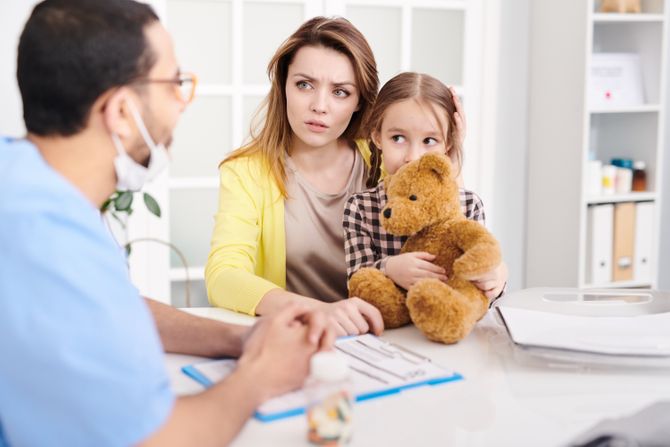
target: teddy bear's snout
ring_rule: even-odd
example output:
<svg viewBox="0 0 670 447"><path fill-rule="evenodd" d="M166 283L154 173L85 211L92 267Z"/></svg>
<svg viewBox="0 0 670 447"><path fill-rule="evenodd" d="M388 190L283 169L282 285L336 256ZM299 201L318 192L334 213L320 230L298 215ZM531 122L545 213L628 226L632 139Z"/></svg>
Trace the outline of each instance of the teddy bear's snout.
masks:
<svg viewBox="0 0 670 447"><path fill-rule="evenodd" d="M392 212L391 208L386 208L383 212L383 216L387 219L391 218Z"/></svg>

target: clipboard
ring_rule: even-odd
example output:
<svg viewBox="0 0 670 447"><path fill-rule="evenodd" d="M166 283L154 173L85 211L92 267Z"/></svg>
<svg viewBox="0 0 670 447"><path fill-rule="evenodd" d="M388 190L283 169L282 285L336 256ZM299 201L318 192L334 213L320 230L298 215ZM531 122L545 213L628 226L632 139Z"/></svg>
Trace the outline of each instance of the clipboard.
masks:
<svg viewBox="0 0 670 447"><path fill-rule="evenodd" d="M359 336L345 337L336 340L335 348L348 362L351 372L355 401L359 402L395 394L411 389L424 386L433 386L463 380L463 375L435 364L429 358L398 345L369 334ZM261 422L269 422L303 414L307 405L307 397L302 389L268 400L256 410L254 417ZM230 374L236 366L236 360L229 359L200 362L183 367L181 371L205 387L210 387Z"/></svg>

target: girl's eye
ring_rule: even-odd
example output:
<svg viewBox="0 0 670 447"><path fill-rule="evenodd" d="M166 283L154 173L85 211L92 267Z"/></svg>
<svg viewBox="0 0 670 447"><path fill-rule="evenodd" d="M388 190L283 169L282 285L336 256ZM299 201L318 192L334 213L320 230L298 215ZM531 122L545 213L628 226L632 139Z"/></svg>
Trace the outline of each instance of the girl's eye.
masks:
<svg viewBox="0 0 670 447"><path fill-rule="evenodd" d="M350 94L347 90L341 89L336 89L334 92L335 96L338 97L346 97L350 96Z"/></svg>
<svg viewBox="0 0 670 447"><path fill-rule="evenodd" d="M438 143L439 142L435 139L436 138L428 137L424 139L423 142L426 145L433 145Z"/></svg>
<svg viewBox="0 0 670 447"><path fill-rule="evenodd" d="M296 84L296 86L300 89L306 89L310 87L310 84L306 81L298 81Z"/></svg>
<svg viewBox="0 0 670 447"><path fill-rule="evenodd" d="M396 143L401 143L405 142L405 137L401 135L393 135L391 138L392 141Z"/></svg>

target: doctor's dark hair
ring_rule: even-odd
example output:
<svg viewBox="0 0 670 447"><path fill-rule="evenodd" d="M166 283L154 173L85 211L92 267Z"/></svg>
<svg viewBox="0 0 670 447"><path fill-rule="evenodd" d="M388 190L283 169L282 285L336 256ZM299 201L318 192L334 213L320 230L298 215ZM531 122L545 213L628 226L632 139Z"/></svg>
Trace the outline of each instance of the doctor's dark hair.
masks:
<svg viewBox="0 0 670 447"><path fill-rule="evenodd" d="M42 136L71 136L85 128L92 106L101 95L112 88L125 85L147 74L155 62L156 58L144 34L144 28L159 19L150 6L130 0L47 0L35 6L23 30L18 44L17 78L23 104L23 116L28 132Z"/></svg>

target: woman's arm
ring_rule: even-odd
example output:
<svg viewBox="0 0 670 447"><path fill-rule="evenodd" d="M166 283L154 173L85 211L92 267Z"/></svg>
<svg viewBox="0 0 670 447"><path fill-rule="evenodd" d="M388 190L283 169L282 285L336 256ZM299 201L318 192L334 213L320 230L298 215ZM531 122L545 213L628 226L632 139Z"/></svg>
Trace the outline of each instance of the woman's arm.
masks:
<svg viewBox="0 0 670 447"><path fill-rule="evenodd" d="M261 183L248 166L253 162L242 159L223 164L220 170L220 182L218 212L215 216L215 222L210 251L205 270L205 279L210 303L218 307L222 307L252 315L256 315L256 306L267 292L280 286L256 274L258 243L260 239L261 223L266 206L271 206L263 202L263 192ZM268 252L268 256L279 255Z"/></svg>

